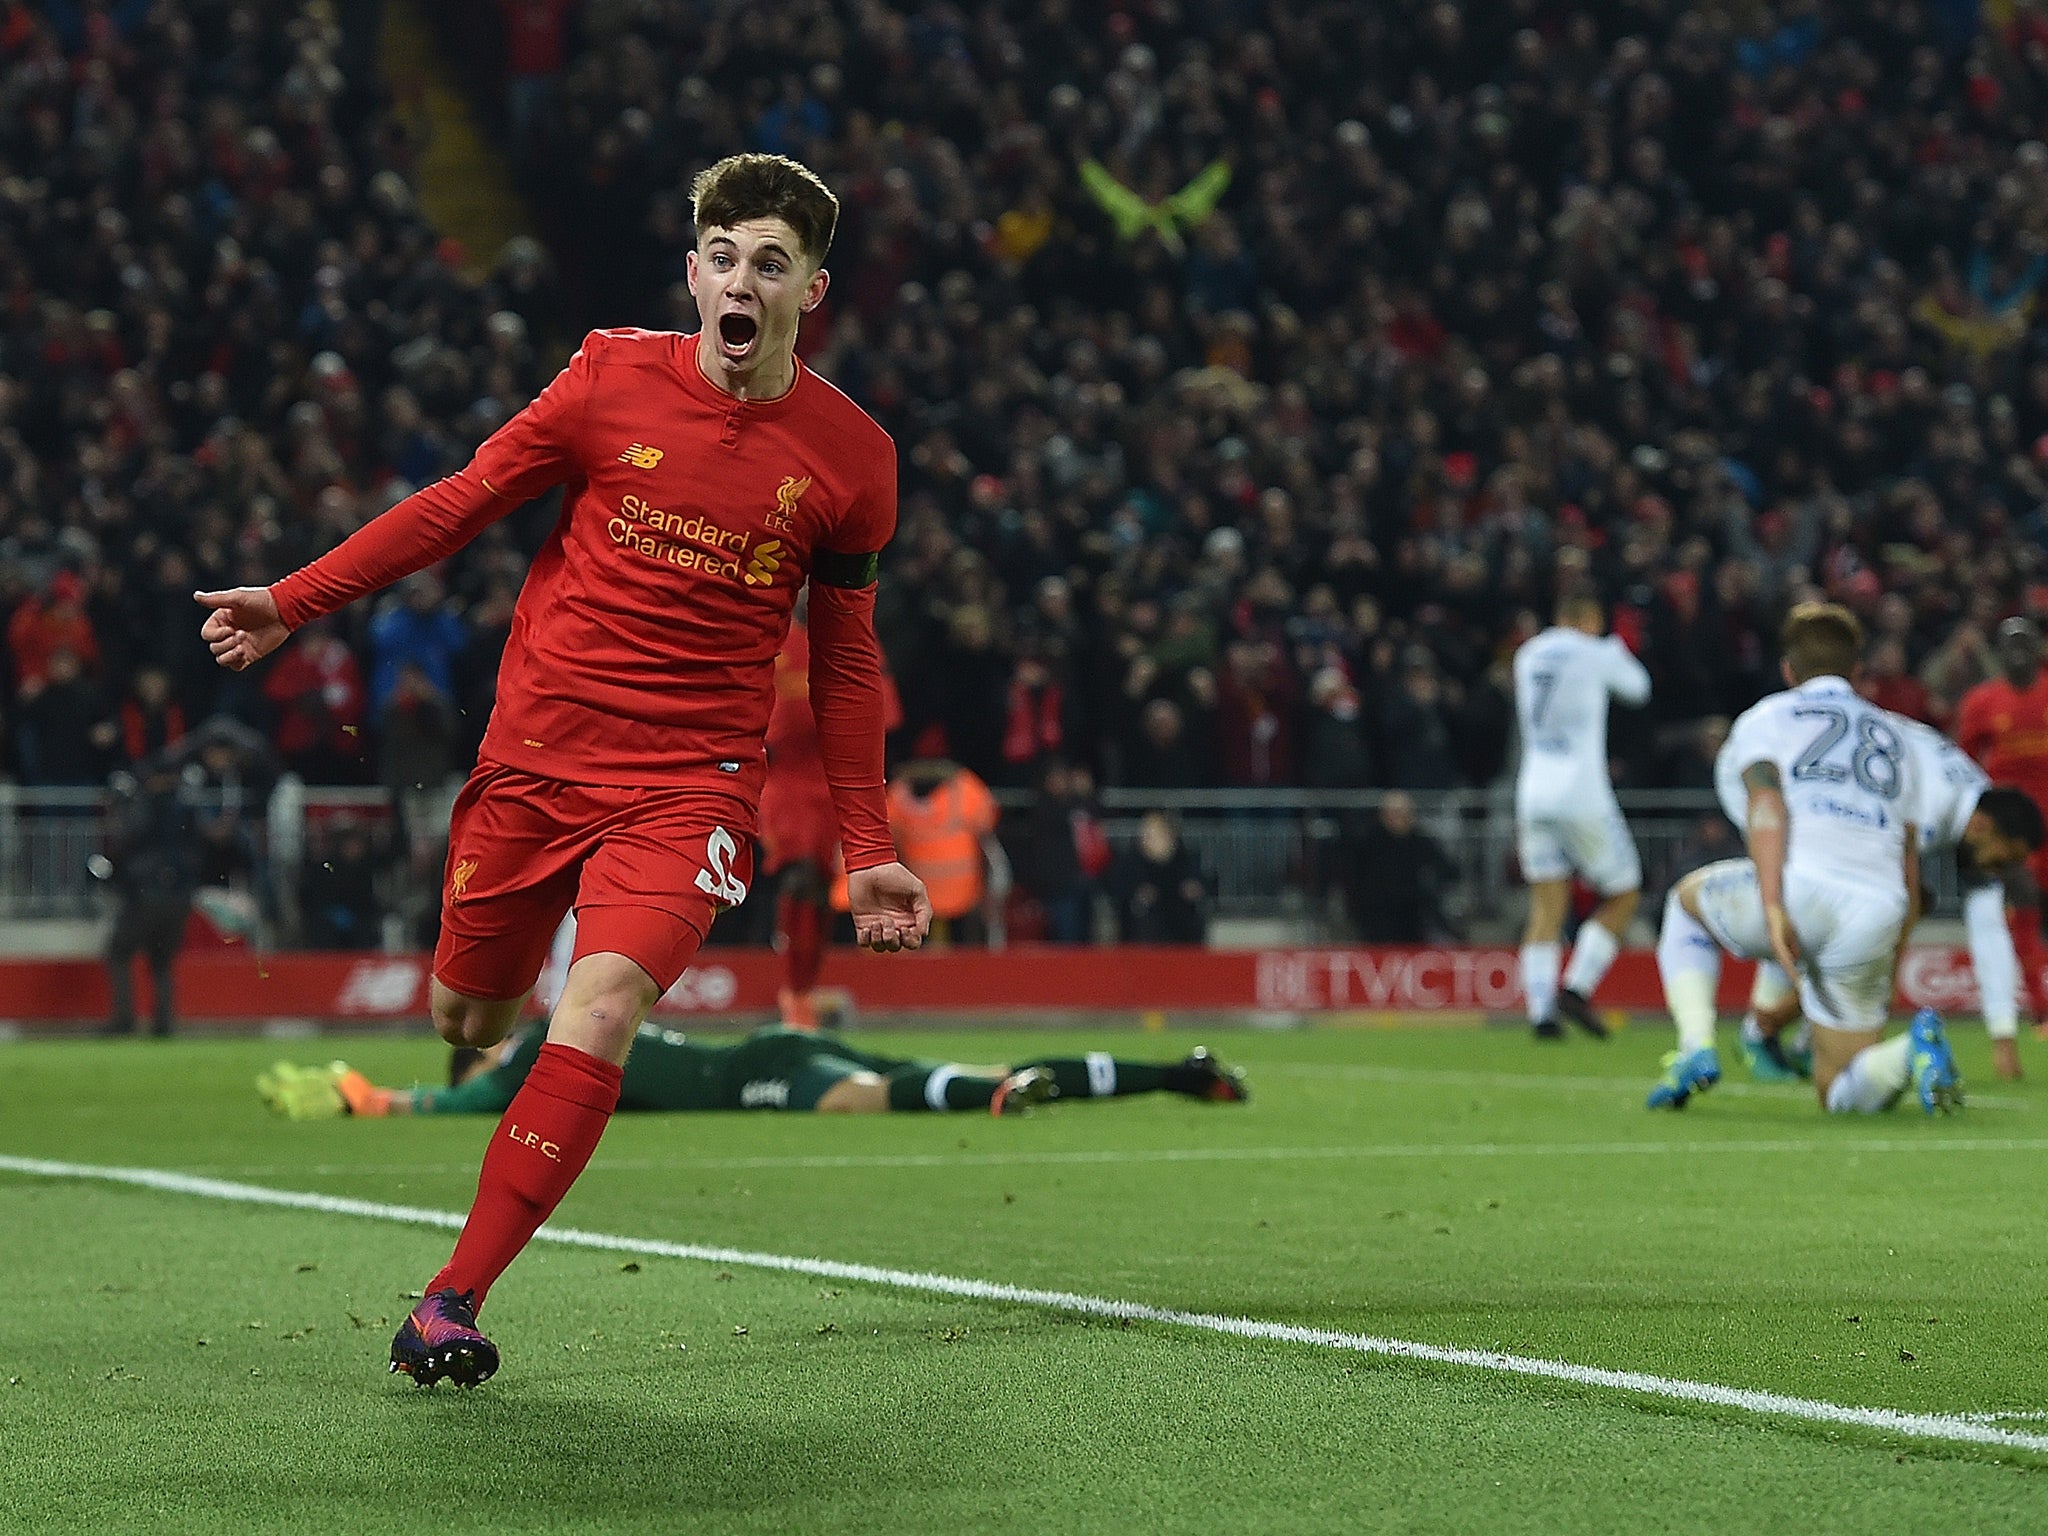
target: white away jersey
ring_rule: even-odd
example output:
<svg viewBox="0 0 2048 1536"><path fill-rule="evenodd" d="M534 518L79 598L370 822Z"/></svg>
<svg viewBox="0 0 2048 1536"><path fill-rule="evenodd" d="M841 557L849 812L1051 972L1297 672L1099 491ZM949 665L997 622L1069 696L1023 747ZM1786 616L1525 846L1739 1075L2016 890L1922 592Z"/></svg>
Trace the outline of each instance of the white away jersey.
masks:
<svg viewBox="0 0 2048 1536"><path fill-rule="evenodd" d="M1521 748L1517 788L1518 807L1524 814L1544 812L1582 801L1589 794L1611 794L1607 769L1606 727L1610 695L1634 706L1649 700L1649 673L1617 636L1596 637L1562 626L1545 630L1522 645L1512 660Z"/></svg>
<svg viewBox="0 0 2048 1536"><path fill-rule="evenodd" d="M1992 785L1988 774L1957 745L1930 726L1893 713L1890 718L1903 737L1914 761L1919 793L1914 819L1920 829L1922 848L1953 848L1961 843L1964 830L1984 791Z"/></svg>
<svg viewBox="0 0 2048 1536"><path fill-rule="evenodd" d="M1737 720L1716 762L1716 787L1723 807L1738 826L1747 825L1748 795L1740 776L1749 765L1766 760L1777 765L1791 821L1786 868L1816 879L1861 882L1888 893L1902 891L1905 833L1920 808L1920 791L1915 758L1895 717L1858 696L1845 679L1819 677L1760 701Z"/></svg>

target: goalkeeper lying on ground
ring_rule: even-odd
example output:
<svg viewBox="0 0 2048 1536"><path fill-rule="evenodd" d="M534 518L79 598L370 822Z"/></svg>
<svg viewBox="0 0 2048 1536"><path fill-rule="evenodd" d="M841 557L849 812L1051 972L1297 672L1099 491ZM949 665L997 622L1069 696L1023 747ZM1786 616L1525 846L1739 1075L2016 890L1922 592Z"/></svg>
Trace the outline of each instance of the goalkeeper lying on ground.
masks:
<svg viewBox="0 0 2048 1536"><path fill-rule="evenodd" d="M650 1023L641 1024L625 1065L620 1111L789 1110L846 1113L985 1109L1000 1115L1056 1099L1087 1099L1163 1091L1215 1102L1243 1102L1248 1096L1242 1075L1199 1047L1180 1063L1162 1065L1125 1061L1097 1051L1080 1058L1049 1058L1013 1066L976 1067L890 1057L862 1050L835 1036L767 1027L729 1044L710 1044ZM272 1109L291 1118L504 1112L539 1054L545 1031L536 1023L487 1052L457 1052L450 1087L381 1088L343 1062L308 1069L281 1062L257 1080L258 1091Z"/></svg>

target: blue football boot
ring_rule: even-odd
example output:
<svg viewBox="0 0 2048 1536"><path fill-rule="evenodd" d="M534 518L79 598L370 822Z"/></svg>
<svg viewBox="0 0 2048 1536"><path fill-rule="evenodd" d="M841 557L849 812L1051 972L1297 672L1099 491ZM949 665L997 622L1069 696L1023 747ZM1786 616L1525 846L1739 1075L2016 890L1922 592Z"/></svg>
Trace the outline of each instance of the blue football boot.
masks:
<svg viewBox="0 0 2048 1536"><path fill-rule="evenodd" d="M1911 1049L1909 1057L1910 1080L1917 1092L1924 1111L1930 1115L1950 1112L1963 1106L1961 1080L1939 1016L1932 1009L1922 1008L1914 1017L1910 1027Z"/></svg>
<svg viewBox="0 0 2048 1536"><path fill-rule="evenodd" d="M1721 1072L1716 1050L1710 1046L1689 1053L1674 1051L1664 1058L1665 1074L1646 1099L1646 1107L1683 1109L1692 1095L1712 1087L1720 1080Z"/></svg>

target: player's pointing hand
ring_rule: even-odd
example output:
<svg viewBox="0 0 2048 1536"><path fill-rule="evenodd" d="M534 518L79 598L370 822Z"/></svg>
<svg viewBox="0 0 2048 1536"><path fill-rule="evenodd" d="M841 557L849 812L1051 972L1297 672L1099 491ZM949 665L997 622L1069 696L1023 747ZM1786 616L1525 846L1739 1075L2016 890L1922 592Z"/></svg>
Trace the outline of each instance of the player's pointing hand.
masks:
<svg viewBox="0 0 2048 1536"><path fill-rule="evenodd" d="M892 862L848 874L848 900L858 942L862 947L886 952L919 948L929 930L933 914L924 883L900 862Z"/></svg>
<svg viewBox="0 0 2048 1536"><path fill-rule="evenodd" d="M218 664L239 672L279 647L291 632L282 621L275 599L267 587L243 587L222 591L193 593L196 602L210 611L200 630Z"/></svg>

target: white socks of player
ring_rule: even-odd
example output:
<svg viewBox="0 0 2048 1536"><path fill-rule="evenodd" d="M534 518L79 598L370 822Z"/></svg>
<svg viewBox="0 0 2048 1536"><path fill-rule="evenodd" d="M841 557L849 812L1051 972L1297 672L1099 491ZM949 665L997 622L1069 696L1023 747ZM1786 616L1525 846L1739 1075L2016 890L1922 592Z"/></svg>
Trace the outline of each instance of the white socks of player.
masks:
<svg viewBox="0 0 2048 1536"><path fill-rule="evenodd" d="M1520 969L1528 1020L1533 1024L1541 1022L1552 1014L1557 994L1561 945L1555 941L1524 944L1519 951Z"/></svg>
<svg viewBox="0 0 2048 1536"><path fill-rule="evenodd" d="M1793 989L1789 979L1781 967L1771 960L1758 961L1748 1011L1740 1027L1744 1041L1761 1041L1763 1037L1758 1021L1758 1013L1776 1010L1791 994Z"/></svg>
<svg viewBox="0 0 2048 1536"><path fill-rule="evenodd" d="M1697 919L1684 910L1675 888L1667 898L1657 949L1657 959L1668 1008L1677 1027L1681 1052L1687 1053L1715 1046L1716 995L1721 967L1721 950Z"/></svg>
<svg viewBox="0 0 2048 1536"><path fill-rule="evenodd" d="M1911 1034L1903 1033L1859 1052L1829 1086L1826 1104L1831 1113L1878 1113L1888 1108L1906 1088L1910 1074Z"/></svg>
<svg viewBox="0 0 2048 1536"><path fill-rule="evenodd" d="M1620 938L1598 921L1587 921L1579 928L1571 958L1563 976L1563 987L1589 1000L1617 958L1620 946Z"/></svg>
<svg viewBox="0 0 2048 1536"><path fill-rule="evenodd" d="M1970 890L1964 898L1963 911L1968 947L1981 995L1981 1009L1989 1038L2012 1039L2017 1035L2019 962L2005 915L2005 894L2002 885L1994 884Z"/></svg>

